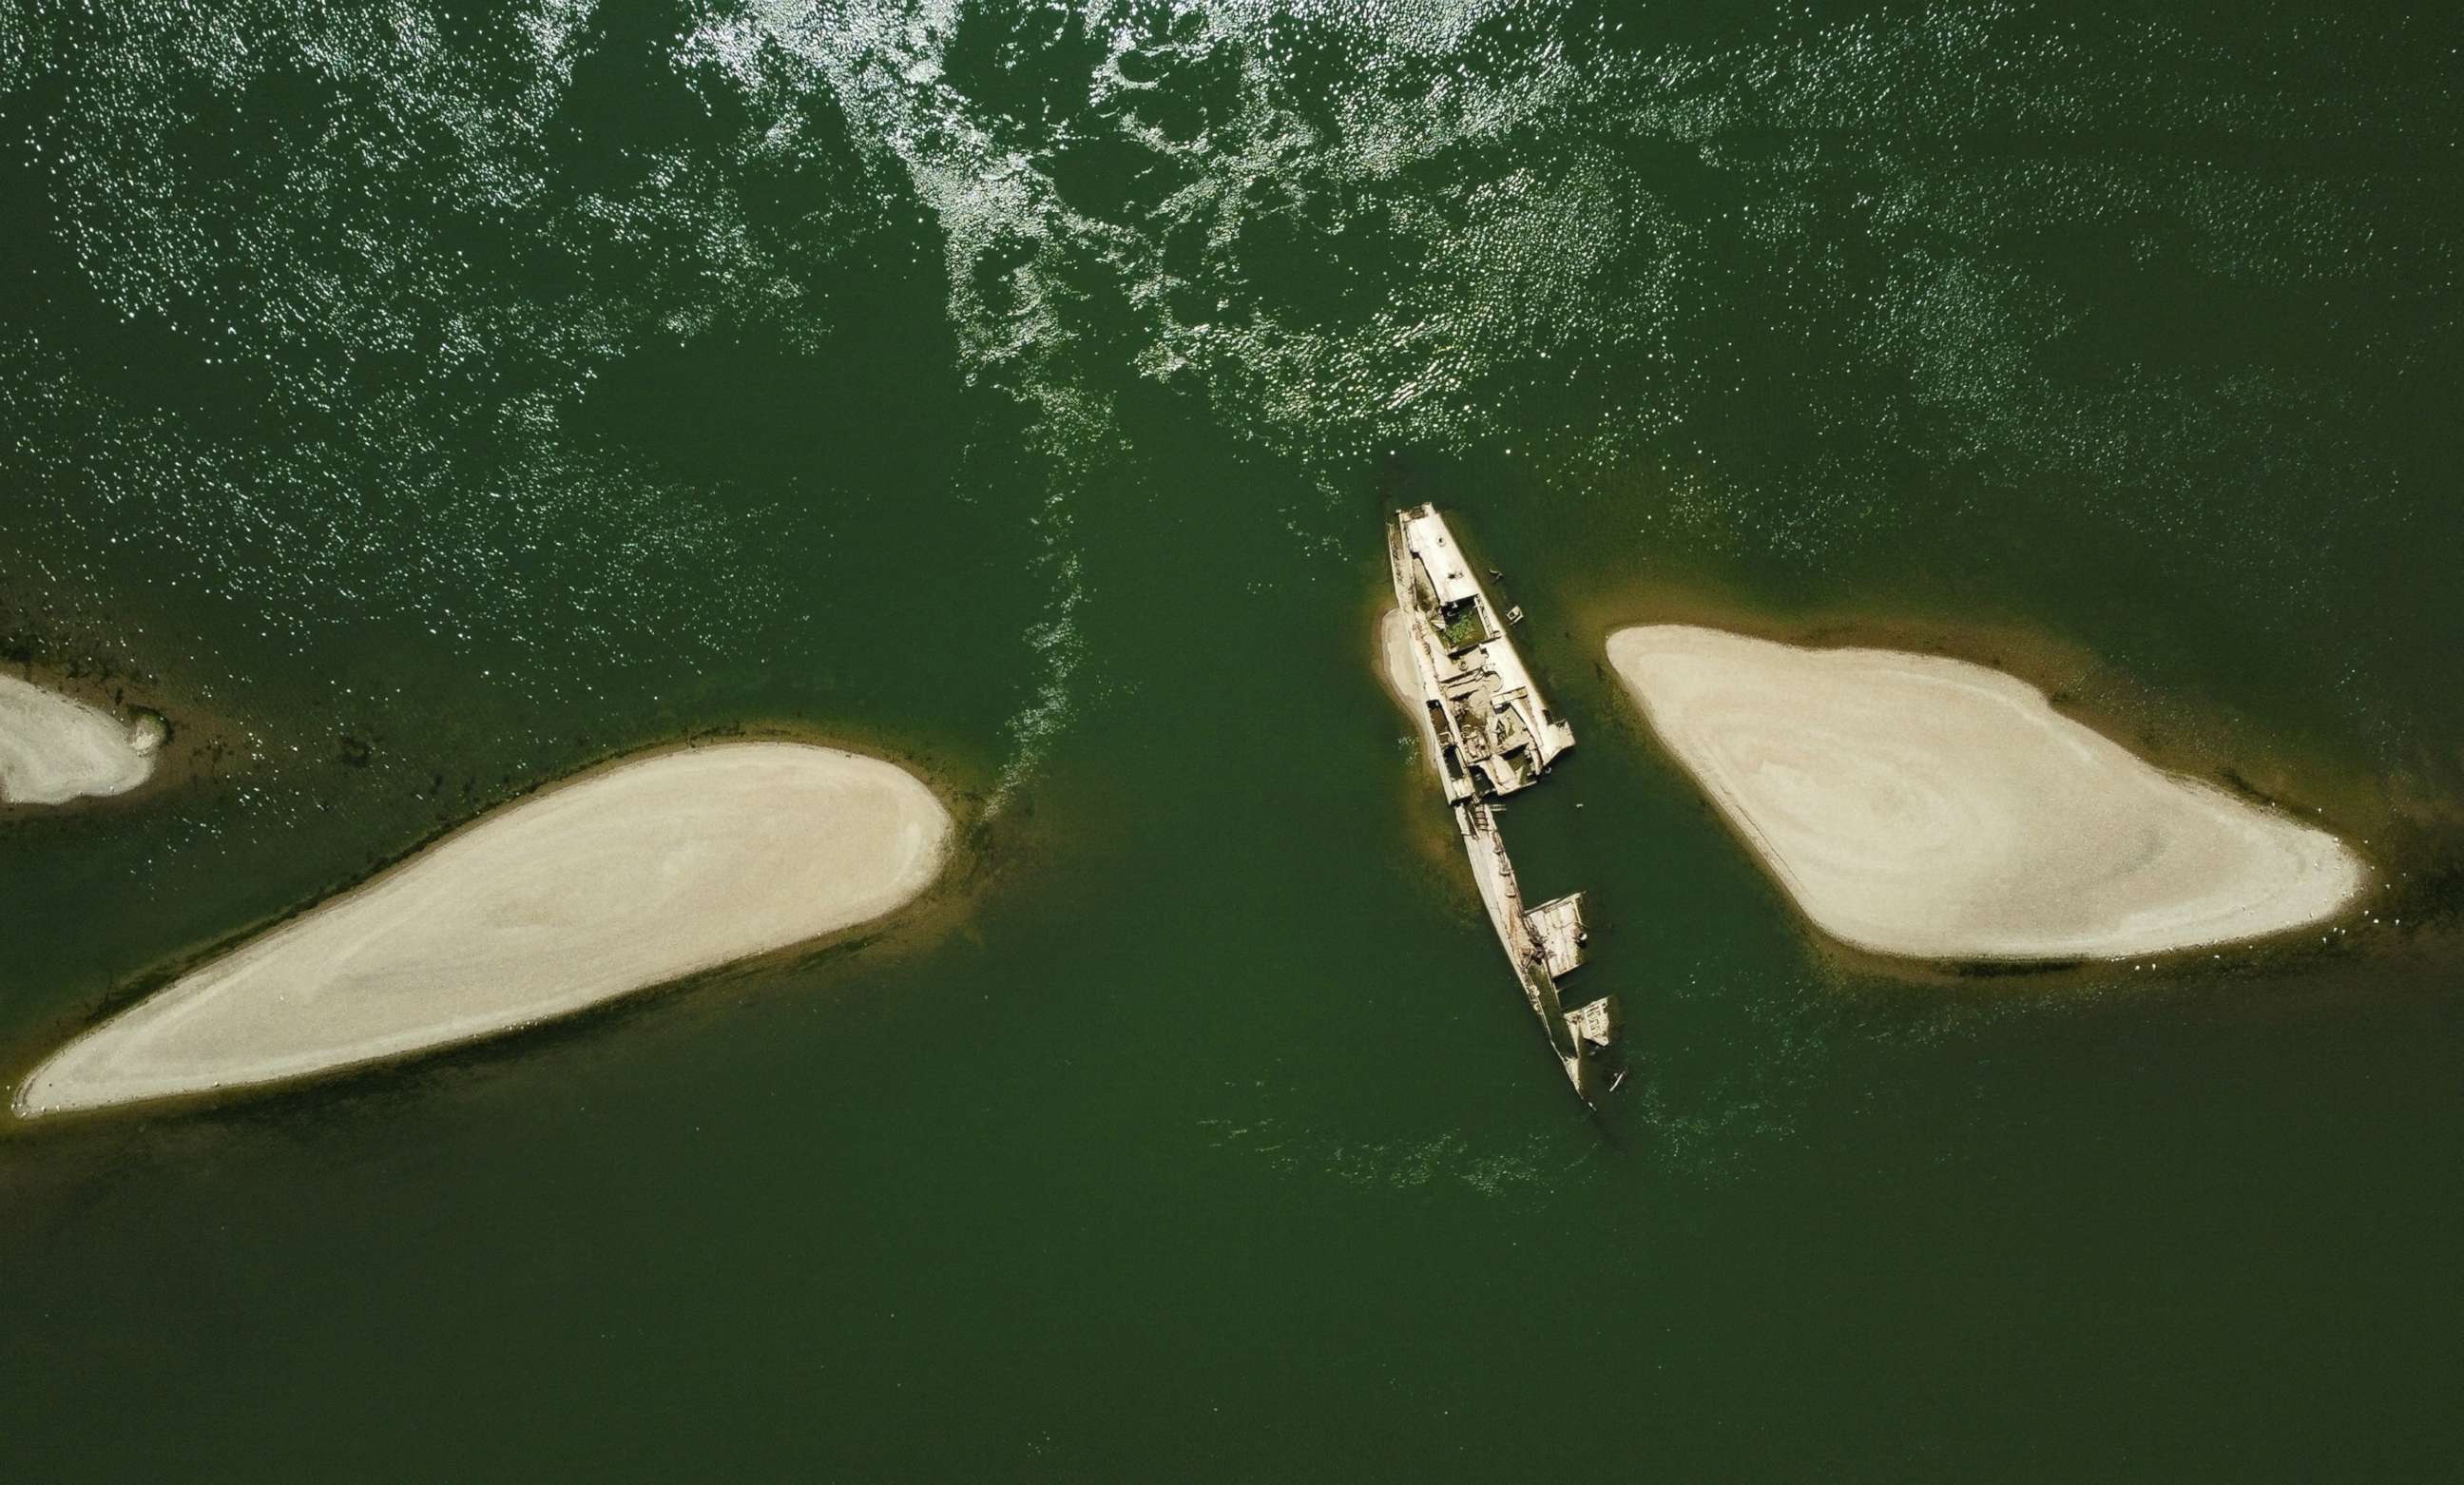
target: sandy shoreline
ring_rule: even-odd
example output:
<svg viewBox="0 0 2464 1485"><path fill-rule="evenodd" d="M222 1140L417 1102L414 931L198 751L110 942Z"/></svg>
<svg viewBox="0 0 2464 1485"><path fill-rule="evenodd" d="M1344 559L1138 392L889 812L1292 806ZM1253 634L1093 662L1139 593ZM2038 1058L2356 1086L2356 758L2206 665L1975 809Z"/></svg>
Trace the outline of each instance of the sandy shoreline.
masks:
<svg viewBox="0 0 2464 1485"><path fill-rule="evenodd" d="M288 1080L489 1036L867 922L912 901L935 881L947 858L954 823L937 796L910 773L881 759L802 743L762 742L708 745L632 760L507 807L190 973L55 1052L17 1090L15 1111L26 1117Z"/></svg>
<svg viewBox="0 0 2464 1485"><path fill-rule="evenodd" d="M121 795L138 787L152 776L164 733L151 718L126 724L104 710L13 676L0 675L0 805L59 805L81 797Z"/></svg>
<svg viewBox="0 0 2464 1485"><path fill-rule="evenodd" d="M1399 608L1389 607L1382 610L1376 626L1379 650L1379 676L1398 708L1413 721L1424 760L1434 768L1438 765L1440 742L1424 703L1411 647L1409 623Z"/></svg>
<svg viewBox="0 0 2464 1485"><path fill-rule="evenodd" d="M2364 863L2332 835L2197 781L2167 773L2054 710L2037 689L1995 670L1941 657L1870 649L1809 650L1697 627L1665 625L1619 631L1608 638L1609 659L1657 732L1815 925L1843 942L1881 953L1919 958L2034 960L2117 958L2261 937L2332 917L2367 883Z"/></svg>

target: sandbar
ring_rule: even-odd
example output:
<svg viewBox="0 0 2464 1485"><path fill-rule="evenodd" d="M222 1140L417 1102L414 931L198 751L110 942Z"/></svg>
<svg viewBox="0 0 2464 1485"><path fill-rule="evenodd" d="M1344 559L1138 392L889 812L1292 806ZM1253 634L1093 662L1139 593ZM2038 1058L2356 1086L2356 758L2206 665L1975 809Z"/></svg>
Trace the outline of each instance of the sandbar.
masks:
<svg viewBox="0 0 2464 1485"><path fill-rule="evenodd" d="M148 717L130 725L104 711L17 677L0 675L0 805L59 805L81 797L118 795L138 787L152 774L163 735L160 723Z"/></svg>
<svg viewBox="0 0 2464 1485"><path fill-rule="evenodd" d="M1816 927L1847 943L1882 954L1931 959L2053 961L2119 958L2263 937L2337 916L2367 884L2365 864L2335 835L2197 780L2165 771L2053 708L2039 689L1994 669L1944 657L1881 650L1801 648L1695 626L1623 629L1608 637L1608 657L1655 731Z"/></svg>
<svg viewBox="0 0 2464 1485"><path fill-rule="evenodd" d="M1421 698L1422 693L1412 653L1409 622L1399 608L1390 606L1383 610L1376 626L1380 656L1379 676L1396 703L1415 724L1424 759L1435 768L1441 748L1435 725Z"/></svg>
<svg viewBox="0 0 2464 1485"><path fill-rule="evenodd" d="M30 1075L13 1100L25 1118L282 1081L494 1035L746 958L802 943L882 917L919 896L941 872L953 831L952 816L930 787L889 761L784 741L704 745L640 758L555 787L483 817L353 890L243 943L71 1042Z"/></svg>

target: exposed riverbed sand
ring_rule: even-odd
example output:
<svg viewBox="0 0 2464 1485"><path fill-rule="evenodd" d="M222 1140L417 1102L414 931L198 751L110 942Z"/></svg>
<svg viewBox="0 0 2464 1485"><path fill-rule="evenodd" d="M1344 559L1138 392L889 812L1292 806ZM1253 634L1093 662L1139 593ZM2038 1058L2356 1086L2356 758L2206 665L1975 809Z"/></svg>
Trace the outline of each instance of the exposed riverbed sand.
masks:
<svg viewBox="0 0 2464 1485"><path fill-rule="evenodd" d="M1886 954L1927 958L2051 960L2122 957L2263 936L2332 917L2355 898L2368 876L2363 861L2332 835L2194 780L2165 772L2054 709L2035 687L1987 667L1940 657L1869 649L1810 650L1692 626L1648 626L1611 634L1608 657L1658 733L1818 927L1846 942Z"/></svg>
<svg viewBox="0 0 2464 1485"><path fill-rule="evenodd" d="M150 718L129 725L102 710L13 676L0 676L0 803L55 805L85 796L118 795L138 787L151 775L163 733Z"/></svg>
<svg viewBox="0 0 2464 1485"><path fill-rule="evenodd" d="M1410 624L1399 608L1390 607L1382 611L1377 627L1381 676L1396 702L1414 723L1421 744L1422 755L1432 767L1437 766L1439 743L1434 723L1428 714L1411 650Z"/></svg>
<svg viewBox="0 0 2464 1485"><path fill-rule="evenodd" d="M918 897L941 871L953 821L932 789L890 762L788 742L701 746L630 762L511 806L193 972L71 1043L35 1071L15 1097L18 1113L32 1116L283 1080L486 1036L874 920Z"/></svg>

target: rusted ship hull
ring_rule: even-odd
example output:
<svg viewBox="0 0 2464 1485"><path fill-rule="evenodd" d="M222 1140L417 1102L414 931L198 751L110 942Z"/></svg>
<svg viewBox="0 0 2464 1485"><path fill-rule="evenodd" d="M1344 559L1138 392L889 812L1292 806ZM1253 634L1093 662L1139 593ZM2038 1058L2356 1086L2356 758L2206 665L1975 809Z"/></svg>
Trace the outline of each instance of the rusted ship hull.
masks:
<svg viewBox="0 0 2464 1485"><path fill-rule="evenodd" d="M1573 1089L1593 1106L1619 1081L1617 1005L1608 996L1568 1010L1557 982L1581 963L1586 937L1579 893L1528 910L1490 802L1536 784L1573 741L1571 725L1550 709L1488 599L1434 506L1399 511L1388 536L1396 597L1403 615L1420 704L1426 708L1435 749L1429 761L1455 819L1478 890L1516 978Z"/></svg>

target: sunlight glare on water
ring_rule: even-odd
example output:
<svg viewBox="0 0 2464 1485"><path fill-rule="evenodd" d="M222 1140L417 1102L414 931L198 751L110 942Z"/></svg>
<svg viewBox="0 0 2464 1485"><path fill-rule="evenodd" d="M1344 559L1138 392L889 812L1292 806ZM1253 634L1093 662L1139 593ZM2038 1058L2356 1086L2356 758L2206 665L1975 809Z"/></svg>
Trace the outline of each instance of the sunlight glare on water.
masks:
<svg viewBox="0 0 2464 1485"><path fill-rule="evenodd" d="M105 1009L520 795L605 759L681 739L787 732L893 755L939 787L966 827L952 903L926 927L760 963L533 1035L261 1100L0 1137L0 1266L21 1301L0 1355L0 1431L28 1478L253 1477L1436 1478L1653 1472L1687 1478L2439 1478L2452 1361L2458 845L2459 204L2455 44L2431 10L2028 4L1629 6L1602 0L131 0L1 12L0 661L172 720L167 784L106 807L0 817L0 1069L13 1077ZM2149 757L2346 832L2387 875L2369 913L2301 942L2154 963L1985 972L1866 961L1818 940L1658 746L1602 662L1610 629L1662 620L1924 650L2003 666ZM1597 940L1584 984L1623 999L1637 1072L1597 1122L1557 1087L1372 656L1388 512L1425 499L1449 510L1582 744L1510 826L1533 893L1585 891Z"/></svg>

